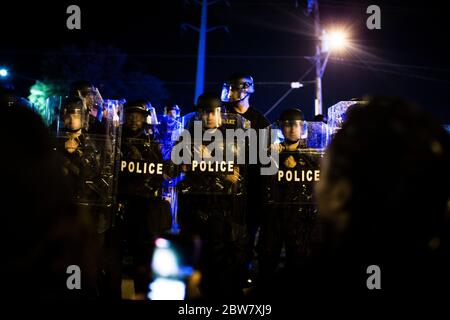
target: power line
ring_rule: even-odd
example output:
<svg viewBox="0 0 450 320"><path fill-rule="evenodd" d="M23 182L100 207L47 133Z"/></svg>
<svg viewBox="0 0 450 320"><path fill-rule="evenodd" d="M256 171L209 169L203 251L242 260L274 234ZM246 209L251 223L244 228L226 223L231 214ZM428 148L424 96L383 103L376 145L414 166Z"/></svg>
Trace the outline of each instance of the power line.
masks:
<svg viewBox="0 0 450 320"><path fill-rule="evenodd" d="M284 93L265 113L264 116L266 116L282 102L294 89L292 87ZM301 82L307 75L315 66L316 65L311 65L309 69L298 79L298 82ZM310 82L309 80L308 82ZM314 80L313 82L315 82Z"/></svg>
<svg viewBox="0 0 450 320"><path fill-rule="evenodd" d="M72 56L70 55L79 56L89 56L93 55L98 56L120 56L143 57L156 58L179 59L185 58L190 59L196 59L198 55L192 54L173 54L151 53L112 54L108 53L99 53L77 52L65 53L67 52L46 52L45 55L63 55ZM291 60L310 60L314 57L305 55L258 55L216 54L206 55L206 59L256 59ZM446 72L450 71L450 68L444 68L421 65L402 64L391 62L373 61L367 60L363 60L360 62L364 63L376 65L388 66L396 68L415 69L420 69L433 71ZM329 59L334 61L345 62L349 59L344 60L339 58L330 57ZM30 52L23 52L23 54L30 54Z"/></svg>
<svg viewBox="0 0 450 320"><path fill-rule="evenodd" d="M450 83L450 81L447 81L447 80L430 77L409 73L401 72L393 70L388 70L370 66L365 66L365 65L347 62L341 62L340 64L348 65L349 66L359 68L368 69L377 72L387 73L395 75L399 75L402 76L415 78L423 80L433 81L446 83Z"/></svg>
<svg viewBox="0 0 450 320"><path fill-rule="evenodd" d="M43 55L51 55L84 56L119 56L142 57L157 58L178 59L182 58L191 59L197 59L197 54L175 54L153 53L136 53L122 54L79 52L44 52ZM205 57L208 59L252 59L295 60L310 60L314 57L306 55L256 55L224 54L212 54ZM418 69L446 72L450 71L450 68L430 67L432 66L421 65L401 64L392 62L388 62L364 60L363 62L369 64L389 66L397 68ZM24 54L28 55L36 52L25 51L21 52L14 52L14 54ZM330 60L345 62L345 60L341 58L329 57Z"/></svg>

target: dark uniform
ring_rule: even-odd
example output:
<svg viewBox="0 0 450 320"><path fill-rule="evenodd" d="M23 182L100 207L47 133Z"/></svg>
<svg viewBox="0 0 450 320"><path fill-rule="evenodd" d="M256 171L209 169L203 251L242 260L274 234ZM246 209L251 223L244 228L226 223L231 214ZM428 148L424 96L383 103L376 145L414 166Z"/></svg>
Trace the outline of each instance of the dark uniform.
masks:
<svg viewBox="0 0 450 320"><path fill-rule="evenodd" d="M76 99L82 99L85 109L83 113L84 129L85 132L97 149L100 165L100 172L95 184L91 184L103 198L96 203L91 203L89 210L91 212L97 232L96 234L99 253L99 291L100 297L120 299L120 286L121 288L119 253L118 249L120 243L114 219L117 204L115 201L116 186L117 182L116 161L118 157L118 145L120 141L120 130L118 122L116 118L117 114L113 115L113 112L105 112L103 117L103 112L108 105L103 100L98 89L88 82L82 81L74 83L71 88L70 95Z"/></svg>
<svg viewBox="0 0 450 320"><path fill-rule="evenodd" d="M100 153L95 144L86 132L83 127L84 122L83 105L82 101L74 98L66 101L62 107L61 119L63 123L57 142L57 149L62 159L64 173L68 178L74 191L73 198L75 203L84 204L88 205L99 196L91 186L93 180L97 178L100 172Z"/></svg>
<svg viewBox="0 0 450 320"><path fill-rule="evenodd" d="M201 153L204 157L202 161L213 164L211 169L200 170L199 166L189 165L181 165L185 174L185 178L178 186L178 217L180 225L181 234L192 236L199 236L202 242L202 252L199 268L202 274L201 291L204 297L208 299L215 299L223 297L234 298L242 296L242 283L245 279L247 238L244 207L245 201L245 173L242 167L237 166L235 158L232 162L234 167L220 168L214 166L218 163L210 159L216 156L213 148L210 154L206 150L210 142L202 141L190 147L192 157L196 153ZM225 138L224 128L226 124L237 123L236 119L232 120L220 113L220 100L215 95L206 93L199 97L197 105L199 116L203 121L203 129L219 130ZM223 139L223 145L217 148L231 148L235 157L239 151L233 142ZM215 125L210 121L216 121ZM215 160L220 162L220 158Z"/></svg>
<svg viewBox="0 0 450 320"><path fill-rule="evenodd" d="M321 153L307 149L304 139L300 139L301 134L305 129L302 112L297 109L289 109L282 113L280 121L282 128L296 126L299 134L296 138L289 137L289 128L284 134L286 139L278 147L279 157L278 174L267 177L266 186L265 208L262 220L258 244L258 255L260 280L259 284L262 289L274 281L277 269L280 264L283 246L285 250L285 270L287 275L294 274L304 263L310 254L313 238L316 228L317 211L313 200L313 184L320 178L319 165Z"/></svg>
<svg viewBox="0 0 450 320"><path fill-rule="evenodd" d="M145 131L145 124L149 112L144 101L136 101L124 104L125 122L122 134L119 188L119 201L123 209L122 216L123 237L125 244L125 255L133 258L131 276L135 282L135 292L140 293L147 293L150 280L150 263L152 243L156 235L169 230L171 226L170 204L160 198L164 172L162 155L159 144L151 140L149 135Z"/></svg>
<svg viewBox="0 0 450 320"><path fill-rule="evenodd" d="M256 143L258 150L259 146L259 129L264 129L270 126L269 120L260 112L251 106L243 113L238 113L236 106L242 101L249 99L250 95L254 93L254 80L249 74L232 74L229 78L223 85L221 100L226 104L227 112L237 114L250 121L250 127L256 130L258 139ZM249 270L253 269L253 255L255 241L259 226L261 213L263 209L261 200L264 193L262 179L260 172L261 165L257 164L249 164L246 160L247 166L248 176L246 189L248 194L248 200L246 206L246 220L249 237L249 241L247 251L247 262ZM249 150L248 144L246 149ZM248 156L245 158L248 160Z"/></svg>
<svg viewBox="0 0 450 320"><path fill-rule="evenodd" d="M73 208L90 222L94 223L95 219L94 214L95 206L100 204L103 200L104 193L99 188L100 172L101 164L100 166L101 153L96 144L87 133L85 129L86 126L85 107L82 100L78 98L72 98L64 101L60 110L61 112L57 121L58 125L59 131L55 132L55 149L61 159L63 175L67 178L72 194L72 202ZM95 283L86 283L84 286L90 297L94 298L98 297L99 289L100 270L98 270ZM100 260L99 256L98 248L92 248L94 256L90 257L97 267Z"/></svg>

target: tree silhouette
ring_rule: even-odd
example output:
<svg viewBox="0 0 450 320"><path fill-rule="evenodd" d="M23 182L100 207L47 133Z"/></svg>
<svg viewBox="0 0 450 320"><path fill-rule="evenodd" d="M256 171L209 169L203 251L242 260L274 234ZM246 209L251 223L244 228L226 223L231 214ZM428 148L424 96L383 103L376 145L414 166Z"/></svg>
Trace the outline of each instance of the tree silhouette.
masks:
<svg viewBox="0 0 450 320"><path fill-rule="evenodd" d="M156 77L138 70L133 70L127 63L127 54L115 47L109 46L104 46L94 43L90 43L85 49L75 46L69 46L65 47L59 52L54 52L47 54L43 61L44 83L52 83L65 86L68 94L69 84L78 80L86 80L95 84L99 89L104 98L124 98L128 100L137 99L146 99L157 105L162 105L162 102L167 99L168 93L162 81Z"/></svg>

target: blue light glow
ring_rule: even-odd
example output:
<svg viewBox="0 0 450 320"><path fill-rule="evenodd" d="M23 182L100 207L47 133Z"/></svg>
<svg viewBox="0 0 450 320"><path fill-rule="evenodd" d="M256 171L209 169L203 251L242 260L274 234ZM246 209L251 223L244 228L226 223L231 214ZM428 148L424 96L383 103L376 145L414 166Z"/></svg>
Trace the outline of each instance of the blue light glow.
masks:
<svg viewBox="0 0 450 320"><path fill-rule="evenodd" d="M4 68L0 68L0 77L4 77L3 78L8 76L8 70Z"/></svg>

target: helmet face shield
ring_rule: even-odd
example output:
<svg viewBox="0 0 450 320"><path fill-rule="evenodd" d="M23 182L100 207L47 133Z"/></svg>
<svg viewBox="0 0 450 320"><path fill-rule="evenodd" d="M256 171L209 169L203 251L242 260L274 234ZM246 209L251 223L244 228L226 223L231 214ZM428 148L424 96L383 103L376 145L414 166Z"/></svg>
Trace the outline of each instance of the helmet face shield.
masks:
<svg viewBox="0 0 450 320"><path fill-rule="evenodd" d="M200 109L198 113L199 120L201 120L204 129L214 129L220 127L222 124L221 108L208 108L204 109Z"/></svg>
<svg viewBox="0 0 450 320"><path fill-rule="evenodd" d="M66 132L74 132L78 131L82 129L87 125L86 116L86 108L83 102L81 101L71 101L66 104L62 106L60 120L59 129Z"/></svg>
<svg viewBox="0 0 450 320"><path fill-rule="evenodd" d="M85 100L85 103L89 110L96 109L98 109L103 103L104 102L102 97L98 89L94 86L90 87L88 87L84 89L80 90L78 90L78 93L79 97Z"/></svg>
<svg viewBox="0 0 450 320"><path fill-rule="evenodd" d="M151 103L143 101L135 101L128 104L124 106L125 124L126 127L133 131L137 131L143 129L149 125L158 125L159 123L156 115L156 111L151 105Z"/></svg>
<svg viewBox="0 0 450 320"><path fill-rule="evenodd" d="M226 102L235 102L240 101L246 98L249 94L254 93L254 88L253 79L249 78L244 78L233 81L228 81L223 84L221 95L221 101Z"/></svg>
<svg viewBox="0 0 450 320"><path fill-rule="evenodd" d="M63 118L64 122L64 126L68 129L72 131L77 131L81 129L83 124L82 117L81 109L79 109L75 112L66 113Z"/></svg>
<svg viewBox="0 0 450 320"><path fill-rule="evenodd" d="M230 102L231 92L231 87L226 83L224 83L222 88L221 95L221 101L226 102Z"/></svg>
<svg viewBox="0 0 450 320"><path fill-rule="evenodd" d="M147 105L147 113L148 113L146 121L147 125L158 125L159 123L157 118L156 111L154 107L153 108L149 102Z"/></svg>
<svg viewBox="0 0 450 320"><path fill-rule="evenodd" d="M164 115L167 116L168 118L175 119L176 119L180 117L180 108L176 105L172 105L174 106L166 107L165 106Z"/></svg>
<svg viewBox="0 0 450 320"><path fill-rule="evenodd" d="M125 113L125 127L133 131L138 131L144 128L144 125L146 121L146 114L140 111L131 109L133 110L126 110Z"/></svg>
<svg viewBox="0 0 450 320"><path fill-rule="evenodd" d="M300 120L288 120L286 121L280 121L279 124L282 133L285 140L295 142L301 139L306 139L307 136L306 121Z"/></svg>

